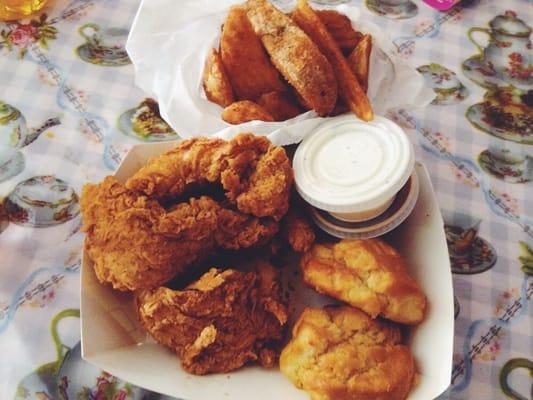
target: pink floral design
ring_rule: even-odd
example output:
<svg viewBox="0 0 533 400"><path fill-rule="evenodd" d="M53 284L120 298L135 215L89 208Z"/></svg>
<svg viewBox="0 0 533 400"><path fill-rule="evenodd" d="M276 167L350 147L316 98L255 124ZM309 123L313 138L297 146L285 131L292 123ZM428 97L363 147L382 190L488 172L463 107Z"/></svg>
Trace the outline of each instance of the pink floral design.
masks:
<svg viewBox="0 0 533 400"><path fill-rule="evenodd" d="M439 145L446 150L450 151L449 150L450 145L449 138L443 134L439 132L437 132L433 135Z"/></svg>
<svg viewBox="0 0 533 400"><path fill-rule="evenodd" d="M38 32L36 28L28 24L24 25L19 25L15 30L10 33L10 39L14 45L22 47L26 47L37 40L38 36Z"/></svg>
<svg viewBox="0 0 533 400"><path fill-rule="evenodd" d="M123 400L130 399L132 394L132 388L129 384L120 382L117 378L102 370L101 375L96 378L96 383L94 387L85 387L78 393L76 398L79 400ZM59 390L66 393L68 385L63 383L59 385Z"/></svg>
<svg viewBox="0 0 533 400"><path fill-rule="evenodd" d="M498 41L494 41L495 45L499 48L508 48L512 46L512 43L510 42Z"/></svg>
<svg viewBox="0 0 533 400"><path fill-rule="evenodd" d="M0 48L6 48L9 52L17 48L18 52L19 58L24 58L28 48L36 42L41 48L46 49L48 48L48 41L56 39L58 31L53 25L56 22L49 22L47 19L47 14L43 13L38 19L32 19L29 23L23 24L19 22L15 21L13 27L10 26L9 29L2 29L0 32Z"/></svg>
<svg viewBox="0 0 533 400"><path fill-rule="evenodd" d="M515 300L515 299L520 297L520 292L518 288L511 288L504 291L500 294L496 300L495 307L493 311L494 317L498 318L504 313L506 308L510 306Z"/></svg>
<svg viewBox="0 0 533 400"><path fill-rule="evenodd" d="M533 66L529 65L525 65L522 54L516 52L512 52L514 53L509 54L509 67L506 67L505 70L508 75L513 78L521 80L526 80L530 78L533 72Z"/></svg>
<svg viewBox="0 0 533 400"><path fill-rule="evenodd" d="M478 180L477 182L477 179L467 176L463 170L452 164L450 168L453 174L459 182L473 188L478 188L480 185Z"/></svg>
<svg viewBox="0 0 533 400"><path fill-rule="evenodd" d="M46 69L42 67L39 67L36 72L36 73L38 80L45 84L49 86L57 86L57 82L53 79L50 76L50 75Z"/></svg>
<svg viewBox="0 0 533 400"><path fill-rule="evenodd" d="M94 143L100 143L101 139L97 136L89 126L86 120L84 119L80 119L78 123L78 126L83 136L91 142Z"/></svg>

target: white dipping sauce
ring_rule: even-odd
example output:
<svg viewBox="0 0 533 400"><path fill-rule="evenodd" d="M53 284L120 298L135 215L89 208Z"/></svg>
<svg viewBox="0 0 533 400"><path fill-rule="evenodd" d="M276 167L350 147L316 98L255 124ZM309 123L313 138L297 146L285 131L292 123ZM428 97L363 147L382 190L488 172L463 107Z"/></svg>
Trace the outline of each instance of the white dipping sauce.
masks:
<svg viewBox="0 0 533 400"><path fill-rule="evenodd" d="M392 202L396 194L405 184L413 171L415 158L413 147L401 127L378 115L372 122L364 122L351 115L328 119L300 144L296 151L293 163L297 190L304 199L315 207L329 212L337 218L346 221L364 221L374 218L386 210Z"/></svg>

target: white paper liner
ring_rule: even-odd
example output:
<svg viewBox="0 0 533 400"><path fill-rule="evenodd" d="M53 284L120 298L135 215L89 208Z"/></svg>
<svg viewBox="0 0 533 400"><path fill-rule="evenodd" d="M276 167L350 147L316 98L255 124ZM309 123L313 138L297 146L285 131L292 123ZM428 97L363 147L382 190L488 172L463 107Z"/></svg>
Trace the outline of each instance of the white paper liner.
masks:
<svg viewBox="0 0 533 400"><path fill-rule="evenodd" d="M241 132L247 131L266 136L276 145L286 145L299 142L323 120L313 110L283 122L273 122L253 121L238 125L230 125L221 119L222 108L206 99L201 81L206 56L212 47L218 47L221 27L230 6L243 2L232 0L143 0L132 27L126 47L135 69L135 84L158 101L162 117L184 138L215 135L228 139ZM342 5L331 7L348 16L356 29L373 35L373 49L371 55L368 95L376 115L383 115L387 110L398 107L422 107L428 105L434 97L433 91L425 85L424 78L412 67L396 56L393 44L380 27L359 19L359 9L353 6ZM283 11L291 9L288 5Z"/></svg>

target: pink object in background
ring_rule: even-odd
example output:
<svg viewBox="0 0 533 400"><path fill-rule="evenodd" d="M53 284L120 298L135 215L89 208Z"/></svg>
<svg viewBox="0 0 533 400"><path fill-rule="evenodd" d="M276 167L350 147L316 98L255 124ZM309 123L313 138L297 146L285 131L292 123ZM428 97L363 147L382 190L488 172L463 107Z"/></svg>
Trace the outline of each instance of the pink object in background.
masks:
<svg viewBox="0 0 533 400"><path fill-rule="evenodd" d="M453 5L457 4L461 0L424 0L424 2L437 9L441 11L444 11L450 9Z"/></svg>

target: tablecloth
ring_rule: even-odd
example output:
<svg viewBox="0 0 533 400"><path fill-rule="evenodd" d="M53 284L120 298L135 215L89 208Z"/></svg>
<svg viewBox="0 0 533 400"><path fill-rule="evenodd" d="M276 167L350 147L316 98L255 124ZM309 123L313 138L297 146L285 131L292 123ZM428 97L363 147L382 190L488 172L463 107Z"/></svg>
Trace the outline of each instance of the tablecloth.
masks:
<svg viewBox="0 0 533 400"><path fill-rule="evenodd" d="M133 0L53 0L39 16L0 24L0 222L0 399L93 399L160 398L94 368L80 359L79 334L79 274L83 235L80 231L79 196L83 184L110 175L132 145L148 141L177 139L174 133L143 135L133 129L130 118L143 106L145 97L134 85L134 69L122 48L139 3ZM533 321L531 310L533 255L533 149L532 112L533 68L530 36L533 23L533 2L526 0L463 1L447 12L437 12L418 0L359 0L350 2L360 7L364 17L383 27L395 45L399 56L407 60L424 75L435 92L435 101L423 110L395 109L386 115L401 125L415 144L417 157L426 163L445 219L454 281L456 322L451 386L441 399L532 399Z"/></svg>

